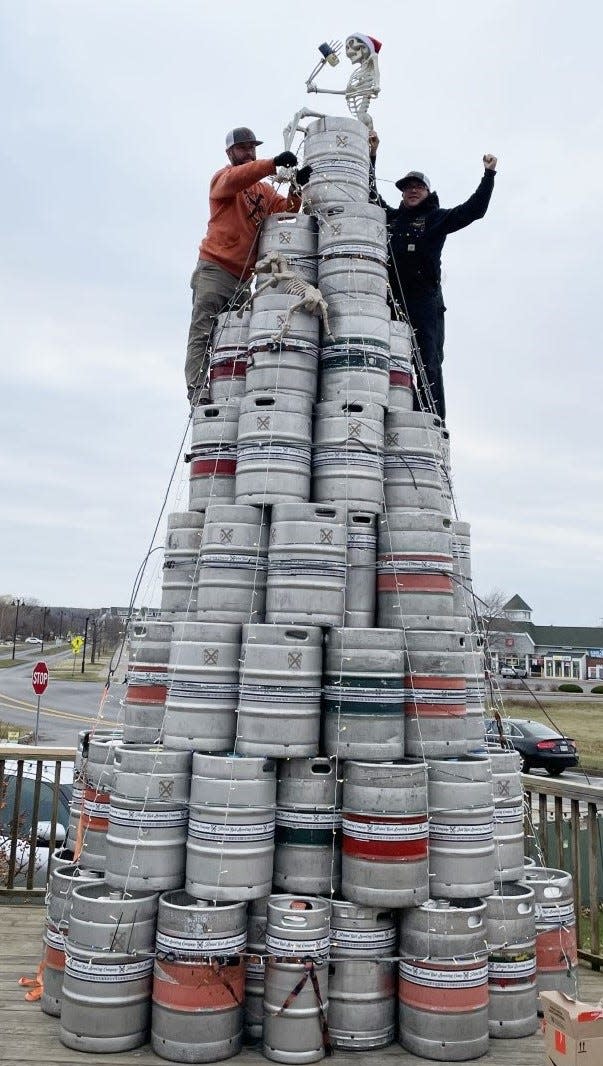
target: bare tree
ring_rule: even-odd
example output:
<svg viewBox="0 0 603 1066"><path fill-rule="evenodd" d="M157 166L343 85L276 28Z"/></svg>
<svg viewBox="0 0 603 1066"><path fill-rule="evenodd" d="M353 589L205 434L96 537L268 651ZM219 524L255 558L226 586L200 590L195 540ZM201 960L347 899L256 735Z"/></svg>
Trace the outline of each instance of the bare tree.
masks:
<svg viewBox="0 0 603 1066"><path fill-rule="evenodd" d="M505 618L504 607L509 599L508 595L500 589L494 589L483 597L475 596L479 611L479 616L478 620L480 629L483 635L487 661L489 662L492 654L504 652L504 646L505 633L498 623Z"/></svg>

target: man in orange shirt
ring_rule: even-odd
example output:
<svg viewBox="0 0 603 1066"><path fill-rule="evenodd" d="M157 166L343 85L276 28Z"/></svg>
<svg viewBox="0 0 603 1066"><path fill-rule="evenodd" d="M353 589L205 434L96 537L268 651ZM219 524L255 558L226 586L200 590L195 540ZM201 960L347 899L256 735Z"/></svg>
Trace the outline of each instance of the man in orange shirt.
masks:
<svg viewBox="0 0 603 1066"><path fill-rule="evenodd" d="M210 215L207 232L200 246L200 258L192 276L193 308L189 333L185 372L188 397L192 406L203 399L209 361L209 340L216 316L227 308L239 306L247 294L246 282L250 279L256 260L259 231L265 216L274 213L299 210L302 201L292 185L286 198L261 179L276 172L278 166L297 166L297 157L288 150L271 159L256 160L256 147L261 144L249 128L237 127L226 135L226 151L230 164L216 173L210 183ZM305 185L310 175L310 167L297 170L295 186Z"/></svg>

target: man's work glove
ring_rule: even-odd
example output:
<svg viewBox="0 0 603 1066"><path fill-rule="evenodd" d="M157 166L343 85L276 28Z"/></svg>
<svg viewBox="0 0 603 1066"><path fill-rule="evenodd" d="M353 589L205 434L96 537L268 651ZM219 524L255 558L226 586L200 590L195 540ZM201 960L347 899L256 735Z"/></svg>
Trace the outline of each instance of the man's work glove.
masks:
<svg viewBox="0 0 603 1066"><path fill-rule="evenodd" d="M285 151L274 157L273 161L276 167L282 166L283 167L291 167L296 166L298 161L296 155L289 151Z"/></svg>
<svg viewBox="0 0 603 1066"><path fill-rule="evenodd" d="M312 167L308 164L301 168L296 171L295 182L300 188L306 185L312 173Z"/></svg>

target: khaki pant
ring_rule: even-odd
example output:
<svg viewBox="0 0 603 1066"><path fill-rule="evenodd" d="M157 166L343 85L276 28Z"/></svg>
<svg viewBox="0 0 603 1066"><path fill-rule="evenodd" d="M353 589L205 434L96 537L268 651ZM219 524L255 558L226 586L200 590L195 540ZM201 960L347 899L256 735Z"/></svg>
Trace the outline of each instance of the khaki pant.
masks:
<svg viewBox="0 0 603 1066"><path fill-rule="evenodd" d="M248 286L219 266L209 261L200 260L191 278L191 287L193 291L193 309L189 332L185 370L188 398L192 399L196 393L206 385L209 366L209 341L216 316L228 307L238 307L248 295Z"/></svg>

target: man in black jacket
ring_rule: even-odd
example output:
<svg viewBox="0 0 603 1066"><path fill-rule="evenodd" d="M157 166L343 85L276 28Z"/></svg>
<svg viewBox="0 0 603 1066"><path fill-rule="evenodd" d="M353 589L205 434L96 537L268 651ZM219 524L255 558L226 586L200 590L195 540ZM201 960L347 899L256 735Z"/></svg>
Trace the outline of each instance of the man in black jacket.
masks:
<svg viewBox="0 0 603 1066"><path fill-rule="evenodd" d="M417 387L421 406L431 409L430 394L437 414L444 420L446 413L442 371L444 336L444 306L441 287L441 254L447 235L463 228L485 215L492 195L497 158L491 155L483 156L485 171L477 190L465 203L450 209L440 208L437 193L431 191L429 180L422 172L412 171L395 183L403 194L399 208L393 209L377 194L375 174L376 155L379 139L374 130L369 136L371 159L371 198L386 210L389 248L388 269L392 301L409 319L420 351L422 368L417 366Z"/></svg>

